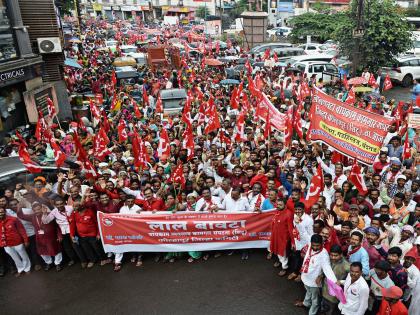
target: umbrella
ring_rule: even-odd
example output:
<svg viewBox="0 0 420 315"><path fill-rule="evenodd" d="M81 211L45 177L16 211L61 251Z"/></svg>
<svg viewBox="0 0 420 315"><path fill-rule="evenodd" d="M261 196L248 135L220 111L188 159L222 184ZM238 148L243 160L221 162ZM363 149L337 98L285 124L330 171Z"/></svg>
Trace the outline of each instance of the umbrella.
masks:
<svg viewBox="0 0 420 315"><path fill-rule="evenodd" d="M220 83L220 84L225 85L229 85L233 84L237 85L240 84L240 81L233 79L224 79L226 80L222 80Z"/></svg>
<svg viewBox="0 0 420 315"><path fill-rule="evenodd" d="M224 64L224 63L216 59L206 59L205 62L206 65L211 66L220 66Z"/></svg>
<svg viewBox="0 0 420 315"><path fill-rule="evenodd" d="M82 66L78 63L76 59L68 58L66 58L65 61L65 66L81 69L82 69Z"/></svg>
<svg viewBox="0 0 420 315"><path fill-rule="evenodd" d="M355 87L354 90L356 92L371 92L373 89L371 87L359 86L357 87Z"/></svg>
<svg viewBox="0 0 420 315"><path fill-rule="evenodd" d="M368 83L366 79L362 77L356 77L352 78L348 80L348 84L353 85L361 85L366 84Z"/></svg>
<svg viewBox="0 0 420 315"><path fill-rule="evenodd" d="M82 42L79 38L75 37L73 37L69 39L68 42L77 43L82 43Z"/></svg>

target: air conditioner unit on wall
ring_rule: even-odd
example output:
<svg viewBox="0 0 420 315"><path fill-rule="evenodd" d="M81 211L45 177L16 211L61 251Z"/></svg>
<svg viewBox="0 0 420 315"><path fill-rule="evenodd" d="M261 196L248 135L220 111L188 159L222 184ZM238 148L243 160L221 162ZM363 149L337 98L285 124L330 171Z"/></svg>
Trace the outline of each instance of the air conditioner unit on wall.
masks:
<svg viewBox="0 0 420 315"><path fill-rule="evenodd" d="M61 41L59 37L47 37L45 38L37 38L38 45L39 51L42 54L57 53L62 52Z"/></svg>

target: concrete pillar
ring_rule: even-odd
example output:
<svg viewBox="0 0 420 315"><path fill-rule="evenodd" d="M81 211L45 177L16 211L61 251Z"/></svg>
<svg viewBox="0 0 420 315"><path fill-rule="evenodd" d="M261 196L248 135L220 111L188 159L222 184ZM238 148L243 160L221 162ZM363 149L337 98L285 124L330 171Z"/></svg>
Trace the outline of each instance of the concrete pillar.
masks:
<svg viewBox="0 0 420 315"><path fill-rule="evenodd" d="M23 24L19 5L18 0L6 0L9 16L13 30L14 30L17 42L19 53L20 58L31 58L37 55L33 53L32 49L27 28Z"/></svg>

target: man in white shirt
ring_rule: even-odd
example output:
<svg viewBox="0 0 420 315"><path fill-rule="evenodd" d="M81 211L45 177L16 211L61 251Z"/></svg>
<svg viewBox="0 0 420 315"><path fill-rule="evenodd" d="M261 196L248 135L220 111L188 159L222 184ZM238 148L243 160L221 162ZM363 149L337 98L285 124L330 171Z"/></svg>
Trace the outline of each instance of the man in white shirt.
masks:
<svg viewBox="0 0 420 315"><path fill-rule="evenodd" d="M326 278L334 282L337 282L336 277L331 267L329 255L326 249L322 247L323 241L322 237L315 233L311 238L311 243L305 255L301 271L302 271L301 278L306 290L306 292L304 301L297 301L294 306L302 307L304 306L309 308L308 315L316 315L320 307L320 293L319 284L317 283L317 279L323 272Z"/></svg>
<svg viewBox="0 0 420 315"><path fill-rule="evenodd" d="M139 206L135 204L135 197L132 195L128 195L126 200L124 206L121 207L119 212L123 214L140 214L141 210ZM121 270L122 265L121 265L124 253L115 253L114 267L114 271L117 272ZM138 253L132 253L133 255L131 261L136 264L137 267L140 267L142 264L142 254Z"/></svg>
<svg viewBox="0 0 420 315"><path fill-rule="evenodd" d="M347 277L344 283L344 294L346 298L346 305L340 302L338 306L341 311L342 315L364 315L368 307L369 291L369 287L365 280L362 276L362 264L359 262L353 262L350 266L350 272Z"/></svg>
<svg viewBox="0 0 420 315"><path fill-rule="evenodd" d="M74 243L71 239L70 234L70 230L68 218L73 211L73 207L65 205L64 201L62 199L58 199L54 201L55 208L50 212L48 212L48 208L44 206L42 212L43 210L42 223L47 224L55 220L59 227L61 231L62 235L62 241L61 243L65 252L70 259L68 266L74 265L76 259L76 255L79 257L84 257L81 249L78 244ZM86 263L82 263L82 268L85 268Z"/></svg>
<svg viewBox="0 0 420 315"><path fill-rule="evenodd" d="M248 198L250 206L250 210L253 211L260 211L263 203L265 199L265 197L261 194L262 188L261 184L257 182L252 187L252 191L248 196Z"/></svg>
<svg viewBox="0 0 420 315"><path fill-rule="evenodd" d="M202 191L202 198L200 198L197 202L195 209L197 211L201 211L199 212L206 211L214 211L223 207L220 203L220 199L217 197L211 195L211 192L209 188L204 188Z"/></svg>
<svg viewBox="0 0 420 315"><path fill-rule="evenodd" d="M241 196L241 189L238 187L231 189L231 194L226 196L221 205L221 210L234 211L250 211L250 206L247 198Z"/></svg>

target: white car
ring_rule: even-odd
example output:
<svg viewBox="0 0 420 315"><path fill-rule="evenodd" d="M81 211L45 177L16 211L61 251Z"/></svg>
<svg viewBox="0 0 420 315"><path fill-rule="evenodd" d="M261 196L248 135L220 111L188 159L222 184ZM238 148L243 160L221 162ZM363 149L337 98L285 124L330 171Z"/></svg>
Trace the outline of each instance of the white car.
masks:
<svg viewBox="0 0 420 315"><path fill-rule="evenodd" d="M382 70L383 73L389 73L391 80L401 83L405 87L411 86L414 79L420 79L420 56L410 55L406 55L408 56L403 56L396 58L397 60L396 64L392 67L383 67Z"/></svg>
<svg viewBox="0 0 420 315"><path fill-rule="evenodd" d="M114 40L109 40L105 41L105 46L108 47L115 47L117 45L118 41Z"/></svg>
<svg viewBox="0 0 420 315"><path fill-rule="evenodd" d="M270 29L266 31L268 37L270 38L276 35L276 32L282 28L280 27L276 27L271 29Z"/></svg>
<svg viewBox="0 0 420 315"><path fill-rule="evenodd" d="M293 67L298 69L302 72L306 74L309 79L312 75L316 74L316 82L322 78L324 83L328 83L332 81L336 76L337 78L339 72L337 66L328 62L322 61L305 61L301 62L296 62Z"/></svg>
<svg viewBox="0 0 420 315"><path fill-rule="evenodd" d="M320 44L310 43L306 43L308 44L299 45L298 48L302 48L305 52L305 54L318 54L323 53L324 50L322 50L327 48L327 47Z"/></svg>

